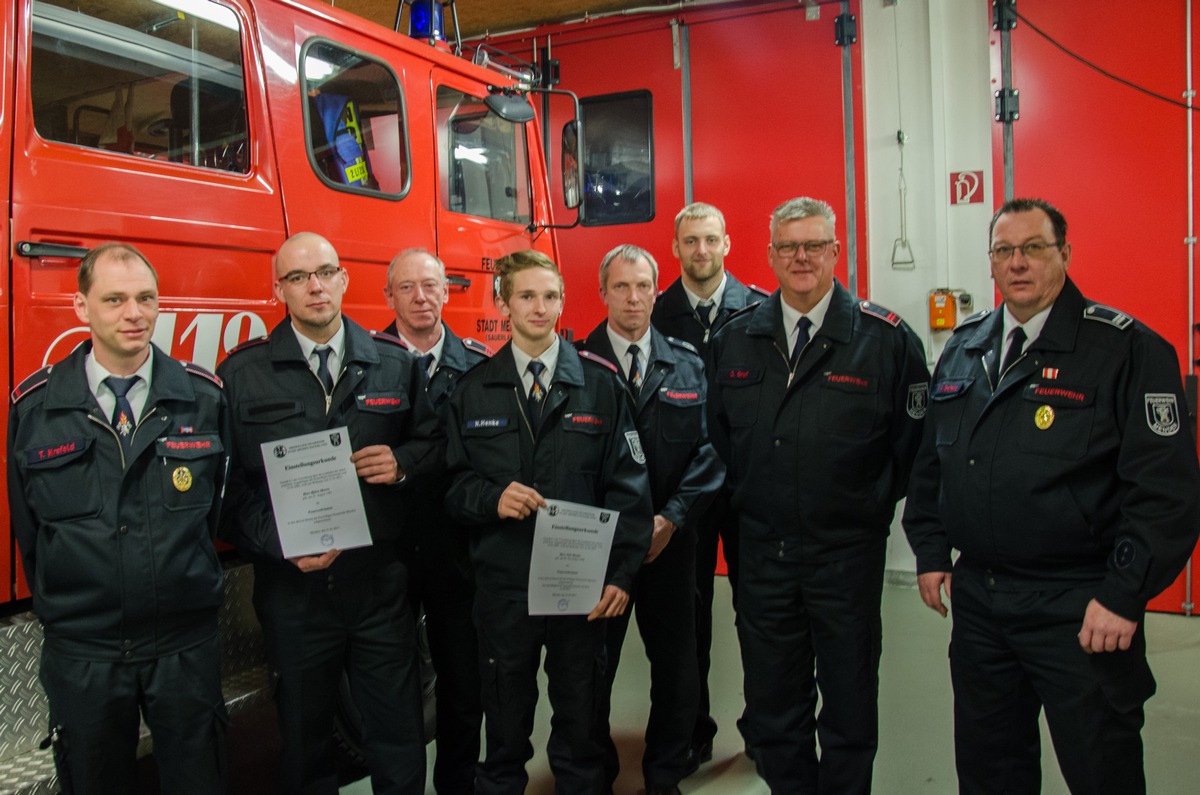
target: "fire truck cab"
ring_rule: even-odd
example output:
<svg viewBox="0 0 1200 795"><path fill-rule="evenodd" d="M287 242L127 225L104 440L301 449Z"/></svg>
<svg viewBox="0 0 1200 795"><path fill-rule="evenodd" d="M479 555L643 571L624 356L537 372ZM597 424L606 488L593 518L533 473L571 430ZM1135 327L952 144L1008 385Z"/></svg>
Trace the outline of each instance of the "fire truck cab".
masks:
<svg viewBox="0 0 1200 795"><path fill-rule="evenodd" d="M44 364L58 361L88 335L71 310L79 257L91 246L113 239L135 244L160 271L161 311L153 341L174 356L211 368L236 344L266 333L285 313L273 296L271 254L288 235L308 229L329 238L352 277L343 310L369 328L382 328L390 319L382 293L388 261L402 248L425 247L445 261L452 287L444 318L457 332L493 345L508 336L494 304L492 262L517 249L537 248L556 258L544 152L533 115L504 112L524 96L512 78L457 56L446 43L412 39L320 3L298 0L14 0L0 15L0 192L6 224L0 224L0 313L0 372L8 390ZM19 610L27 594L3 504L0 508L0 602ZM36 653L24 678L5 680L0 707L36 687ZM45 731L44 719L24 721L31 738L0 738L0 757Z"/></svg>

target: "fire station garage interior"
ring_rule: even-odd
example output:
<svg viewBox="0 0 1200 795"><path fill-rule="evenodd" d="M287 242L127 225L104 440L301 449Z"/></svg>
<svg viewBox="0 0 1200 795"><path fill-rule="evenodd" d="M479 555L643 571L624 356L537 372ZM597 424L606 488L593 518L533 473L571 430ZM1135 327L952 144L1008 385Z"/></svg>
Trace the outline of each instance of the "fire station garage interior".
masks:
<svg viewBox="0 0 1200 795"><path fill-rule="evenodd" d="M260 159L272 156L286 196L300 178L361 199L378 194L406 215L397 223L450 263L454 251L476 251L463 237L510 225L556 253L566 287L560 335L580 341L606 317L596 280L601 257L618 244L636 244L655 255L660 292L679 277L675 214L694 201L721 208L731 244L723 264L740 282L771 292L779 286L769 260L771 211L794 196L827 200L837 214L835 278L852 294L901 316L922 343L930 370L963 320L1002 304L989 267L989 224L995 209L1012 197L1043 197L1070 221L1071 277L1086 297L1141 320L1175 347L1188 401L1180 419L1195 435L1200 323L1196 315L1197 178L1200 9L1195 0L1150 0L1125 4L1090 0L461 0L264 0L274 14L325 14L339 24L350 14L369 36L406 35L445 55L502 64L504 80L529 81L539 140L529 143L533 177L549 186L513 190L493 181L496 171L526 167L524 152L463 163L439 185L420 155L459 135L456 153L497 149L482 100L434 137L420 125L442 124L452 102L439 92L434 109L398 108L390 68L323 32L320 45L342 72L336 87L380 129L408 131L411 149L374 158L360 188L317 155L339 148L317 125L278 130L276 154L246 143L274 107L231 88L217 66L209 79L160 85L162 150L132 154L220 171L268 211L261 225L239 225L230 250L255 251L260 265L292 224L343 224L334 243L354 250L346 312L376 330L386 323L382 272L389 255L366 220L316 205L281 207L258 182ZM886 795L957 793L949 644L952 620L926 608L917 589L917 562L901 526L902 500L891 524L885 566L874 791ZM1148 793L1178 795L1196 793L1200 742L1200 556L1194 551L1185 569L1148 605L1143 632L1158 692L1145 704L1144 763ZM737 727L746 702L732 590L721 559L715 571L709 687L717 730L710 759L679 784L683 793L769 794ZM641 761L650 702L649 667L637 629L630 627L612 695L611 734L621 760L614 794L643 793ZM279 755L277 719L268 698L235 713L230 728L230 792L274 792ZM35 121L38 137L69 147L105 148L119 97L82 101L65 85L53 86L65 99ZM202 365L213 367L234 344L273 326L245 312L207 327L201 317L172 331ZM65 335L43 345L51 313L14 321L4 335L12 387L44 362L66 355ZM498 349L508 339L486 296L483 314L454 291L492 276L475 271L453 277L446 321L458 333ZM546 753L551 714L542 673L527 793L551 795L556 788ZM1069 793L1044 716L1041 722L1042 793ZM10 292L38 296L51 282L13 257ZM65 3L33 4L33 36L57 36ZM30 748L15 723L38 719L22 708L7 718L0 757ZM0 572L12 583L12 602L29 610L19 556L11 548ZM366 772L348 761L340 793L371 793ZM19 219L1 240L17 251L41 227ZM207 223L222 224L220 191L196 194ZM14 103L7 89L21 57L0 72L0 122ZM188 0L233 7L249 31L254 0ZM9 182L21 181L21 135L8 132L13 153ZM158 792L152 754L139 761L145 792ZM272 77L295 67L266 60L242 67ZM468 89L454 86L454 113L470 105ZM459 223L453 214L486 216L492 227ZM13 692L24 686L0 669L0 687ZM191 115L222 119L218 128L203 130ZM12 218L22 212L16 187L9 190ZM228 280L242 301L253 286ZM69 240L46 232L38 246ZM71 257L59 249L40 248L44 257ZM428 747L431 795L435 743ZM307 98L314 119L319 89Z"/></svg>

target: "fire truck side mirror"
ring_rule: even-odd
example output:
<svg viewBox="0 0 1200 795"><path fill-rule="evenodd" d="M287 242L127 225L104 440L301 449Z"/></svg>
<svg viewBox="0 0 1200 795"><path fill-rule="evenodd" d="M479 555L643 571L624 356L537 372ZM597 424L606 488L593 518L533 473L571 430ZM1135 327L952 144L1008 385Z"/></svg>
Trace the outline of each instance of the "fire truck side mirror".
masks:
<svg viewBox="0 0 1200 795"><path fill-rule="evenodd" d="M484 101L487 107L498 116L506 121L516 124L523 124L535 119L534 109L526 97L520 94L506 92L488 93Z"/></svg>
<svg viewBox="0 0 1200 795"><path fill-rule="evenodd" d="M579 147L578 124L577 120L571 120L564 125L562 135L561 159L563 194L565 206L569 209L579 208L582 202L582 193L580 189L582 182L582 171L579 156Z"/></svg>

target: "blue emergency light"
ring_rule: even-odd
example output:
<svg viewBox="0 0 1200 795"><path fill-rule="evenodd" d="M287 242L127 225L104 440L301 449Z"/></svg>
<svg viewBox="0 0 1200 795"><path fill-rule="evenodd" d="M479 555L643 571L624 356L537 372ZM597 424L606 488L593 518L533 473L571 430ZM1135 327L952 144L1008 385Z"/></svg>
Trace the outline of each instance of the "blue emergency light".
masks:
<svg viewBox="0 0 1200 795"><path fill-rule="evenodd" d="M410 12L408 35L416 39L445 41L444 14L444 3L437 0L408 0Z"/></svg>

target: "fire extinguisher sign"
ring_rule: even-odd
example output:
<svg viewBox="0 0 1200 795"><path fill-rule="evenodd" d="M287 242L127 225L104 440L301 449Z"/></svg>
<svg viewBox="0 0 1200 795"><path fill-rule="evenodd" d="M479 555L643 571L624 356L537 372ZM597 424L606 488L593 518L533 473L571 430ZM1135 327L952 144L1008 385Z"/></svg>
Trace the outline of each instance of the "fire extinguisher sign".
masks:
<svg viewBox="0 0 1200 795"><path fill-rule="evenodd" d="M983 203L984 199L983 184L983 171L974 171L950 172L950 189L951 205Z"/></svg>

